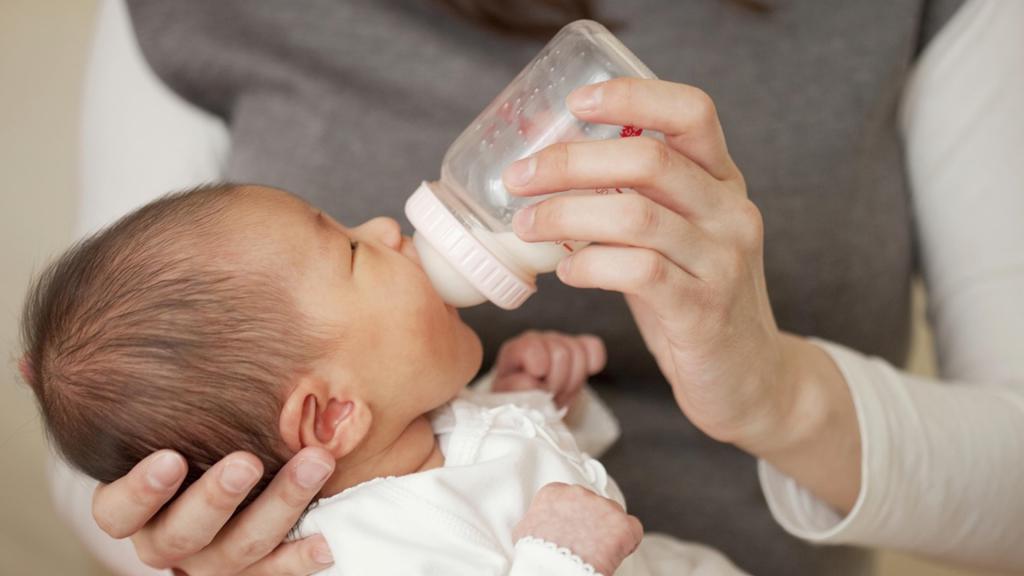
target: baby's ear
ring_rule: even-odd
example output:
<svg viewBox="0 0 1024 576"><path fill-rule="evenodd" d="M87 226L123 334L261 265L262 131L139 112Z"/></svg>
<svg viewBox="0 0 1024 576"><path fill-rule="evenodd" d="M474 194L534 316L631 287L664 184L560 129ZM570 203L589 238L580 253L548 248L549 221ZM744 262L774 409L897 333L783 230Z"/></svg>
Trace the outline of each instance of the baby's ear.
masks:
<svg viewBox="0 0 1024 576"><path fill-rule="evenodd" d="M32 387L35 387L32 364L27 354L21 357L18 363L19 371L25 383Z"/></svg>
<svg viewBox="0 0 1024 576"><path fill-rule="evenodd" d="M302 377L286 399L279 420L280 433L287 446L294 452L310 445L326 449L337 459L344 457L361 444L368 434L372 420L372 414L368 405L361 397L332 389L328 382L312 375Z"/></svg>

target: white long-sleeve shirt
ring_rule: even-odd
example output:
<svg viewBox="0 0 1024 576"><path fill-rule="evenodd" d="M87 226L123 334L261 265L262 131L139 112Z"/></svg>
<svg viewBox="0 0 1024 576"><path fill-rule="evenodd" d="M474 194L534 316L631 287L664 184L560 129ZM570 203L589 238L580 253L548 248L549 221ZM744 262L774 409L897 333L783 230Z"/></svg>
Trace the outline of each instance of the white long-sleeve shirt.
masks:
<svg viewBox="0 0 1024 576"><path fill-rule="evenodd" d="M842 518L787 478L762 465L762 484L777 521L796 535L814 541L900 548L953 560L1005 568L1024 567L1024 341L1014 328L1024 328L1024 111L1024 3L1019 0L968 0L919 58L903 98L902 121L916 223L942 379L921 379L853 351L823 343L841 368L855 400L863 446L862 491L852 512ZM85 88L82 152L82 183L78 233L90 232L167 191L218 179L230 146L227 131L219 120L188 104L169 91L148 67L139 50L122 0L103 1ZM123 574L145 574L128 543L112 540L97 529L89 513L93 483L56 462L53 472L56 504L99 557Z"/></svg>

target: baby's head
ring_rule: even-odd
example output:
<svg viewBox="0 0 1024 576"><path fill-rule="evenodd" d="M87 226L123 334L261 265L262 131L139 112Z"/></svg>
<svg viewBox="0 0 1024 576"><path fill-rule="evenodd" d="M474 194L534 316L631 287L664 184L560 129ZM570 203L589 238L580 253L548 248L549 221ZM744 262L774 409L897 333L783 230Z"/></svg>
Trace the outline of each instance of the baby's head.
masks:
<svg viewBox="0 0 1024 576"><path fill-rule="evenodd" d="M305 446L323 446L339 460L388 445L424 413L450 400L480 367L480 340L438 296L418 265L417 255L394 221L380 217L350 230L290 193L256 186L222 185L162 197L67 251L32 287L23 316L25 378L36 394L53 443L70 463L101 482L114 481L155 450L167 448L180 452L190 464L186 486L229 452L250 451L263 462L264 476L249 497L255 497L290 456Z"/></svg>

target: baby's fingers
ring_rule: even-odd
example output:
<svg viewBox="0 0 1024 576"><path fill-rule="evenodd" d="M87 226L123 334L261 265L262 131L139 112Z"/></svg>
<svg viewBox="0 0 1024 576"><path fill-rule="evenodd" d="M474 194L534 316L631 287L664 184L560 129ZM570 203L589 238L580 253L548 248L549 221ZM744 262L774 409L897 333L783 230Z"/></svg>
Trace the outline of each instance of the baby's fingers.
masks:
<svg viewBox="0 0 1024 576"><path fill-rule="evenodd" d="M577 337L571 337L568 342L572 356L572 370L570 379L563 391L562 405L571 403L587 381L588 373L588 354L584 345L581 339Z"/></svg>
<svg viewBox="0 0 1024 576"><path fill-rule="evenodd" d="M496 373L498 377L519 372L524 372L537 379L542 379L548 374L550 367L550 357L544 336L537 332L529 331L517 337L505 342L499 350L495 364Z"/></svg>
<svg viewBox="0 0 1024 576"><path fill-rule="evenodd" d="M544 339L549 359L549 369L544 376L545 388L556 396L564 389L572 377L573 363L573 353L568 343L568 338L557 332L544 332Z"/></svg>
<svg viewBox="0 0 1024 576"><path fill-rule="evenodd" d="M543 383L530 375L523 372L518 372L500 377L495 380L493 387L493 391L498 392L514 392L530 390L544 389Z"/></svg>
<svg viewBox="0 0 1024 576"><path fill-rule="evenodd" d="M577 336L583 346L586 353L586 357L587 375L593 375L598 373L605 368L607 358L606 349L603 341L599 336L588 334Z"/></svg>

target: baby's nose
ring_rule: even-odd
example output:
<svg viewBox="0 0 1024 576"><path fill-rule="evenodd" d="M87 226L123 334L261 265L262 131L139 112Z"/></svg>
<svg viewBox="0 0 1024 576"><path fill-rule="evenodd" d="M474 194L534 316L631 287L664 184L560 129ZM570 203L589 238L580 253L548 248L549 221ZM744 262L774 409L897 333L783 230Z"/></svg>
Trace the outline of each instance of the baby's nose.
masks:
<svg viewBox="0 0 1024 576"><path fill-rule="evenodd" d="M395 219L387 217L377 217L366 222L360 226L370 237L395 250L399 249L402 243L401 229L399 224Z"/></svg>

